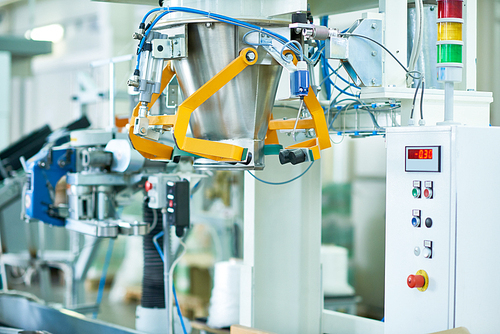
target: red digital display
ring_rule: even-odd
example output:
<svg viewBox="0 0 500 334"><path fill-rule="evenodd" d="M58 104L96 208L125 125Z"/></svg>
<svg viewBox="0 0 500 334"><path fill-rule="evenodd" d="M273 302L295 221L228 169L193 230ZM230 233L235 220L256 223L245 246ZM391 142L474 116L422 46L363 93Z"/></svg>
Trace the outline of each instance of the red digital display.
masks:
<svg viewBox="0 0 500 334"><path fill-rule="evenodd" d="M433 149L408 149L408 159L423 159L421 160L428 159L432 159L433 157Z"/></svg>

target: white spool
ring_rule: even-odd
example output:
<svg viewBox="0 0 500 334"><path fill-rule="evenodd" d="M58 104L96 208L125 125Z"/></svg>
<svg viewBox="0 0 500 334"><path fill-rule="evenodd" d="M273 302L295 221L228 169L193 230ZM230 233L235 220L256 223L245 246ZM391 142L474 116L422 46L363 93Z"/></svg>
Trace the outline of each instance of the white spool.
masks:
<svg viewBox="0 0 500 334"><path fill-rule="evenodd" d="M207 325L214 328L219 328L228 327L239 322L239 308L240 286L240 276L242 265L241 260L232 259L229 261L219 262L215 264L214 273L214 285L210 301L209 314Z"/></svg>
<svg viewBox="0 0 500 334"><path fill-rule="evenodd" d="M321 257L323 277L323 290L325 296L349 296L354 295L354 288L348 284L348 252L346 248L332 245L321 245Z"/></svg>
<svg viewBox="0 0 500 334"><path fill-rule="evenodd" d="M145 159L141 156L139 152L134 149L133 148L128 140L122 139L113 139L108 142L104 150L113 154L113 161L111 167L111 171L115 172L128 173L137 172L143 166Z"/></svg>

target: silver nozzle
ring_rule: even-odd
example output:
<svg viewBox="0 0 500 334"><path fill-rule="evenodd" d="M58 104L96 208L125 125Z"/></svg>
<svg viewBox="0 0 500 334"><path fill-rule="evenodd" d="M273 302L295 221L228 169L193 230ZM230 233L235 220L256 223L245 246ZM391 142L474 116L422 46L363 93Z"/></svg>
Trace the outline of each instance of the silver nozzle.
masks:
<svg viewBox="0 0 500 334"><path fill-rule="evenodd" d="M137 88L139 87L139 76L135 75L132 78L128 79L127 84L129 86Z"/></svg>

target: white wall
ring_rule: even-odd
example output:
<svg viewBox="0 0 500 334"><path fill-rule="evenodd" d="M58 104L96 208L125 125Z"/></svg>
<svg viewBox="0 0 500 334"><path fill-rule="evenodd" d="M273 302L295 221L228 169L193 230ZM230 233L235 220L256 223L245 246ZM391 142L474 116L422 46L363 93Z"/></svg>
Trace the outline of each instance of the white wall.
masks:
<svg viewBox="0 0 500 334"><path fill-rule="evenodd" d="M108 85L108 66L92 70L88 64L93 61L131 53L135 51L137 44L131 37L142 16L151 7L143 6L103 3L87 0L36 0L34 15L26 2L17 2L3 8L0 24L0 34L11 34L23 36L28 29L56 23L62 24L66 32L60 42L54 43L52 54L35 57L31 64L31 77L13 70L12 91L12 110L13 116L11 120L11 141L47 123L54 129L67 124L79 117L79 105L71 100L78 90L77 75L79 71L87 72L94 79L100 92L107 93ZM108 105L105 98L97 98L98 102L88 108L88 115L94 127L102 127L108 124ZM128 66L121 66L116 74L117 90L125 90L126 81L131 72L132 61ZM35 19L30 24L30 17Z"/></svg>
<svg viewBox="0 0 500 334"><path fill-rule="evenodd" d="M477 45L478 49L477 60L477 86L479 91L489 91L493 92L494 101L491 105L491 125L500 125L500 64L498 61L498 56L500 53L500 0L480 0L477 4L478 10L477 33Z"/></svg>

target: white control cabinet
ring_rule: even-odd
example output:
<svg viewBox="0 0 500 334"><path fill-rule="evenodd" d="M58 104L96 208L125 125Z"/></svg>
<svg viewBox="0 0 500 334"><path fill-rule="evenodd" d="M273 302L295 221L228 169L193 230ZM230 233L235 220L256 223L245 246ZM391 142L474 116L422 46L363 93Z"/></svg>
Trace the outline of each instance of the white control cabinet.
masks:
<svg viewBox="0 0 500 334"><path fill-rule="evenodd" d="M404 127L387 129L387 170L385 294L385 334L428 333L463 326L473 333L491 333L500 332L500 285L497 281L500 276L500 127L433 126L429 127Z"/></svg>

